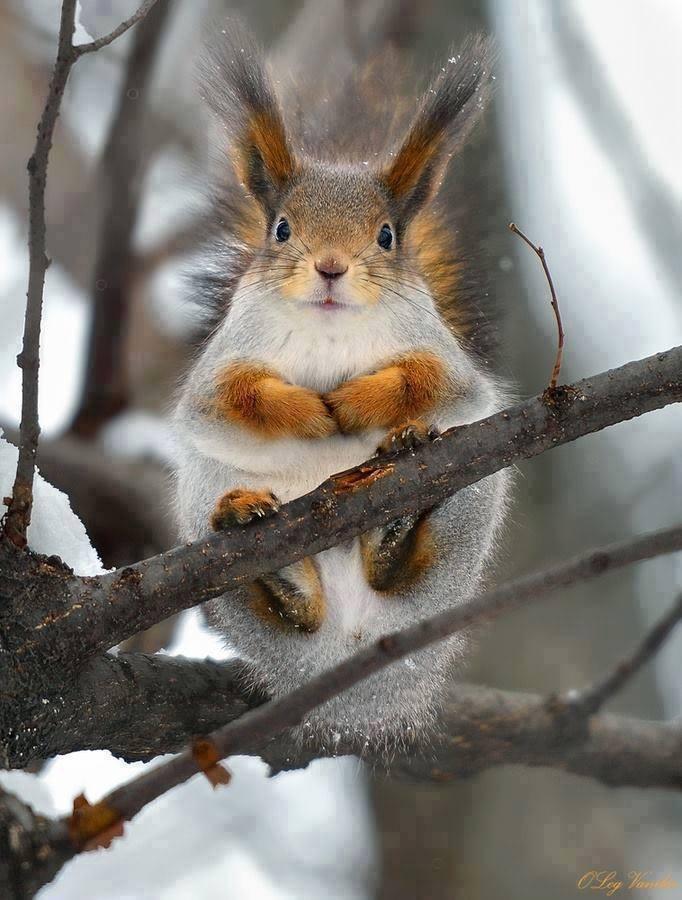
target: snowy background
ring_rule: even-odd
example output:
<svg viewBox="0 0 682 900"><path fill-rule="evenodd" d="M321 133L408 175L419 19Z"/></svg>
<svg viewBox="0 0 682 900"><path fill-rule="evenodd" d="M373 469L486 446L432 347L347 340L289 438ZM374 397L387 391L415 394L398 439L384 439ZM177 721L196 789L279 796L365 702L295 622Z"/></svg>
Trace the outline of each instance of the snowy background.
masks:
<svg viewBox="0 0 682 900"><path fill-rule="evenodd" d="M472 165L482 171L481 209L499 300L505 314L502 370L526 397L544 387L553 359L554 325L538 260L505 227L511 218L545 248L558 290L567 336L564 378L578 378L682 342L682 252L672 239L682 229L682 123L678 105L682 89L682 4L674 0L492 0L488 3L432 1L422 23L416 54L427 68L474 26L493 31L500 47L494 120ZM315 763L307 771L268 778L259 760L235 759L231 786L214 793L200 776L147 808L112 848L76 859L40 894L41 900L72 900L88 896L134 900L188 900L195 897L265 898L519 898L574 898L576 881L587 868L642 869L681 880L682 800L668 795L622 790L616 793L557 772L501 771L440 790L375 781L353 761ZM672 407L561 449L522 468L502 573L518 573L599 542L663 526L679 519L682 494L682 423L679 409ZM119 86L128 38L79 63L69 84L53 157L48 201L49 241L54 261L47 274L39 414L46 438L56 437L67 427L77 404L89 316L89 220L96 183L92 177ZM580 686L621 655L682 587L682 561L670 557L502 621L484 637L468 676L506 689L545 690ZM27 274L25 170L54 49L57 2L0 0L0 75L9 90L0 99L0 424L17 425L21 380L17 366ZM142 255L192 219L201 203L195 173L202 158L201 121L189 82L202 18L228 6L220 0L179 0L155 75L152 105L172 136L154 149L135 244ZM163 464L172 452L163 421L169 398L191 350L192 321L178 289L182 255L154 267L139 289L128 353L136 387L135 406L99 436L107 454ZM0 782L50 814L64 813L81 790L92 800L138 771L105 753L80 753L50 761L39 774L0 773ZM59 554L84 574L102 565L63 495L40 482L30 540L36 549ZM682 717L681 635L662 651L656 666L616 701L618 709L647 718ZM240 7L264 41L275 43L301 12L301 3L262 1ZM223 659L226 653L192 612L183 617L164 652ZM138 5L134 0L90 0L76 38L105 32ZM0 489L8 493L14 450L0 442ZM342 2L318 0L316 27L322 29Z"/></svg>

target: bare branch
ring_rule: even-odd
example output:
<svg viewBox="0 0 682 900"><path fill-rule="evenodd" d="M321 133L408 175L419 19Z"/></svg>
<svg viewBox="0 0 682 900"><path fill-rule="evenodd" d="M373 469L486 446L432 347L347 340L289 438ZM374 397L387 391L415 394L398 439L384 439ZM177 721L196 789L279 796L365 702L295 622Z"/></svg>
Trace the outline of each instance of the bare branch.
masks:
<svg viewBox="0 0 682 900"><path fill-rule="evenodd" d="M594 551L548 570L519 579L476 597L407 629L388 635L285 696L257 708L211 734L209 738L220 758L245 752L266 742L286 729L299 725L311 710L388 665L433 643L482 621L491 621L503 613L544 597L553 590L587 581L626 565L662 554L682 550L682 525L670 530L648 535ZM152 800L196 774L196 762L190 749L110 793L100 802L107 810L115 810L120 819L130 819Z"/></svg>
<svg viewBox="0 0 682 900"><path fill-rule="evenodd" d="M579 717L588 717L599 711L607 701L620 691L631 678L638 673L645 664L651 660L671 634L682 618L682 594L669 611L656 623L633 653L625 658L609 673L589 687L581 691L572 691L562 696L549 699L554 708Z"/></svg>
<svg viewBox="0 0 682 900"><path fill-rule="evenodd" d="M30 523L33 497L33 484L39 435L38 396L39 350L45 275L49 264L46 249L45 194L49 158L55 126L59 115L63 94L72 66L83 53L90 52L112 41L145 15L156 0L148 0L138 12L108 36L92 43L73 47L76 0L63 0L61 13L57 56L32 155L28 162L29 182L29 275L22 351L17 361L22 370L22 404L19 453L15 481L1 533L18 547L26 547L26 533Z"/></svg>
<svg viewBox="0 0 682 900"><path fill-rule="evenodd" d="M549 268L545 256L544 249L540 246L536 246L513 222L509 224L509 229L523 239L526 244L536 253L540 260L550 289L551 305L555 316L558 333L557 350L554 365L549 384L549 390L554 391L557 386L562 363L564 343L565 338L558 300Z"/></svg>
<svg viewBox="0 0 682 900"><path fill-rule="evenodd" d="M136 31L120 92L117 109L112 120L99 171L103 195L103 215L92 285L93 315L90 327L82 394L72 431L82 437L91 438L107 420L127 406L129 393L125 352L134 270L133 234L138 218L141 193L146 171L153 158L147 137L149 124L148 101L149 86L167 20L172 7L171 0L158 0L149 14Z"/></svg>
<svg viewBox="0 0 682 900"><path fill-rule="evenodd" d="M26 533L31 517L35 463L40 430L38 415L38 380L40 335L45 275L49 264L46 252L45 193L48 163L55 125L59 115L64 89L72 66L75 60L72 50L72 37L75 25L76 0L64 0L62 5L57 56L32 155L28 162L29 183L29 276L22 351L17 360L22 372L22 403L19 453L15 481L3 529L4 535L20 548L26 545Z"/></svg>
<svg viewBox="0 0 682 900"><path fill-rule="evenodd" d="M460 683L453 686L443 712L436 725L427 752L411 748L390 760L391 775L437 783L470 777L490 768L512 764L549 767L598 780L607 785L678 790L682 787L682 730L675 726L610 715L597 715L590 722L588 731L579 740L567 741L561 720L549 710L543 697ZM79 851L65 836L65 822L50 822L36 816L17 799L0 792L0 885L14 884L2 871L20 858L30 863L21 870L23 880L35 888L50 881L61 866ZM274 740L244 748L244 752L256 754L268 762L274 772L306 766L314 758L352 753L384 770L389 761L357 744L299 746L286 734ZM24 849L14 855L2 852L4 823L27 822L38 818L37 840L29 845L31 856ZM27 844L16 842L14 846L21 849ZM6 812L8 800L15 805Z"/></svg>
<svg viewBox="0 0 682 900"><path fill-rule="evenodd" d="M76 45L72 48L76 58L88 53L94 52L110 44L120 36L122 35L146 16L158 0L146 0L136 12L123 22L115 29L105 36L99 38L87 43Z"/></svg>
<svg viewBox="0 0 682 900"><path fill-rule="evenodd" d="M34 605L26 611L42 629L41 638L71 648L68 659L72 665L181 610L217 596L264 573L277 570L302 557L315 554L401 515L430 508L455 492L523 458L529 458L594 431L682 399L682 348L677 348L563 388L560 396L536 397L483 420L449 430L441 440L408 453L373 459L349 472L335 475L310 493L285 505L277 516L215 535L96 579L70 579L53 598L54 608L67 613L43 621L44 611Z"/></svg>

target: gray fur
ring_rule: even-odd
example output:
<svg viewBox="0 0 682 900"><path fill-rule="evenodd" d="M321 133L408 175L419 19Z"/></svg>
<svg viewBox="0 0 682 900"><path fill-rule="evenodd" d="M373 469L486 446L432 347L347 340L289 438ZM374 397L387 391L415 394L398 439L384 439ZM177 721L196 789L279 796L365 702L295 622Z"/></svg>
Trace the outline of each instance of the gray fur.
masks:
<svg viewBox="0 0 682 900"><path fill-rule="evenodd" d="M270 487L285 500L308 491L328 475L369 458L382 434L309 441L297 450L287 445L303 442L262 440L242 435L238 426L207 421L199 410L218 367L235 358L252 358L276 363L284 378L312 389L325 390L350 377L378 368L392 356L388 343L397 351L416 348L433 349L447 361L454 382L469 385L465 396L449 408L437 410L433 421L442 428L473 420L504 406L505 398L493 380L478 370L440 321L397 301L392 315L370 311L371 325L383 338L356 345L357 365L344 356L331 358L331 337L341 340L343 336L294 330L288 340L294 344L290 370L283 369L278 351L283 311L263 298L241 310L238 294L229 314L197 362L178 405L176 419L182 450L177 473L177 508L184 539L193 540L207 533L212 509L221 493L236 486ZM418 586L399 595L381 599L381 614L363 629L361 637L339 632L335 615L330 615L315 634L289 634L273 630L255 617L246 606L245 591L236 591L208 605L210 618L242 656L254 662L274 694L283 694L385 633L406 626L463 600L477 589L485 573L505 511L508 477L501 472L457 493L432 514L431 522L439 548L439 560ZM431 647L409 660L395 664L310 715L310 727L334 733L351 728L374 740L421 730L429 720L452 661L462 657L467 642L459 635L448 642ZM357 553L357 541L348 546L330 549L318 557L322 567L344 569L343 560ZM241 445L237 465L215 457L215 447ZM334 588L340 600L353 585L346 575ZM242 468L250 457L255 472Z"/></svg>
<svg viewBox="0 0 682 900"><path fill-rule="evenodd" d="M403 353L424 350L437 354L448 370L449 398L430 418L441 430L486 416L505 406L506 393L441 319L425 282L401 255L399 242L377 267L376 228L390 217L390 201L383 196L380 178L364 167L306 161L294 183L278 199L277 211L292 223L290 266L299 268L297 277L320 287L312 265L313 255L346 240L348 258L361 274L343 276L339 297L347 307L327 314L310 303L306 290L294 299L281 291L283 277L268 272L268 261L279 251L270 232L263 237L265 250L253 248L251 266L237 282L228 310L194 364L177 404L175 419L180 450L176 476L176 508L183 539L194 540L209 532L213 508L223 492L238 487L273 490L284 503L309 491L331 475L369 459L385 435L380 429L313 440L262 438L236 424L211 418L205 411L218 373L231 361L246 360L267 365L287 381L323 394L356 376L378 370ZM252 661L274 695L283 695L379 637L459 603L479 588L490 562L505 512L509 478L500 472L459 492L434 511L429 519L437 547L437 561L414 587L385 597L368 586L361 565L359 539L316 556L327 604L327 616L316 633L276 630L256 617L247 605L247 589L236 590L206 605L209 619L243 657ZM453 662L464 656L466 639L458 635L387 668L312 713L301 734L310 728L330 738L352 730L374 742L404 740L422 734L437 706L443 683ZM438 125L448 121L445 104L472 104L481 79L479 61L467 91L461 89L463 65L456 65L457 79L440 79L449 93L424 104ZM378 299L362 291L375 270L391 273ZM262 73L250 79L249 103L268 90ZM219 272L223 250L206 259L206 270Z"/></svg>

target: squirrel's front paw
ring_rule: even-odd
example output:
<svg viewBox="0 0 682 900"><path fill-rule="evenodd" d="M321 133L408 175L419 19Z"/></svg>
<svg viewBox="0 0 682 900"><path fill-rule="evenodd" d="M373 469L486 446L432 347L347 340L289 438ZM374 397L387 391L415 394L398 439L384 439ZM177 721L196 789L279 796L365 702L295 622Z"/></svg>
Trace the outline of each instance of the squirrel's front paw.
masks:
<svg viewBox="0 0 682 900"><path fill-rule="evenodd" d="M258 517L263 517L275 514L279 510L280 502L272 492L265 490L252 490L239 488L227 492L221 496L217 503L211 518L211 525L214 531L219 531L235 525L243 525Z"/></svg>
<svg viewBox="0 0 682 900"><path fill-rule="evenodd" d="M396 452L406 449L413 450L419 446L439 438L441 433L435 426L429 425L422 420L416 419L405 423L389 431L377 449L377 454Z"/></svg>
<svg viewBox="0 0 682 900"><path fill-rule="evenodd" d="M342 432L353 432L373 428L395 428L405 422L432 412L442 398L446 388L445 367L441 360L430 352L421 351L405 355L383 368L371 374L360 376L342 384L324 397Z"/></svg>
<svg viewBox="0 0 682 900"><path fill-rule="evenodd" d="M262 437L271 438L294 437L306 439L323 438L336 432L337 425L329 410L319 394L309 389L286 382L268 368L256 363L245 362L231 364L219 373L216 383L214 413L221 418L235 421Z"/></svg>
<svg viewBox="0 0 682 900"><path fill-rule="evenodd" d="M323 398L332 412L341 432L350 433L375 427L388 427L400 418L400 400L402 396L404 379L399 368L393 366L372 374L358 377L342 384Z"/></svg>

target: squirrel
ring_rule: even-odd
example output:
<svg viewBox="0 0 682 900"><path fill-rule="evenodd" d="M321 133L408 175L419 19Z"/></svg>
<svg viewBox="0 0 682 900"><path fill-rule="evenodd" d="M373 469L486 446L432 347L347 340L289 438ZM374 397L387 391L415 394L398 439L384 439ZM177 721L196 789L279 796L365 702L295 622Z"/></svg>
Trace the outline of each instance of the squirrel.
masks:
<svg viewBox="0 0 682 900"><path fill-rule="evenodd" d="M205 91L225 153L224 190L216 201L215 235L194 286L222 303L216 326L190 369L173 414L179 447L175 481L175 501L181 534L186 541L277 513L280 505L308 492L334 473L356 466L377 453L407 452L453 426L477 420L505 407L506 391L476 351L478 297L467 290L468 276L458 248L459 232L439 198L449 161L464 143L484 108L490 89L490 45L485 37L475 37L446 61L405 125L406 103L382 96L385 127L370 115L346 125L343 152L325 144L324 134L302 136L287 122L259 48L241 29L222 33L204 68ZM405 515L357 538L271 573L204 605L210 623L254 668L272 696L283 695L378 638L456 604L475 592L487 570L506 511L509 477L502 471L466 488L427 512ZM335 738L351 734L373 742L407 740L428 730L453 662L464 655L468 639L457 635L390 666L312 712L302 729ZM348 130L356 132L359 151L354 156ZM371 161L365 156L369 139L377 141Z"/></svg>

